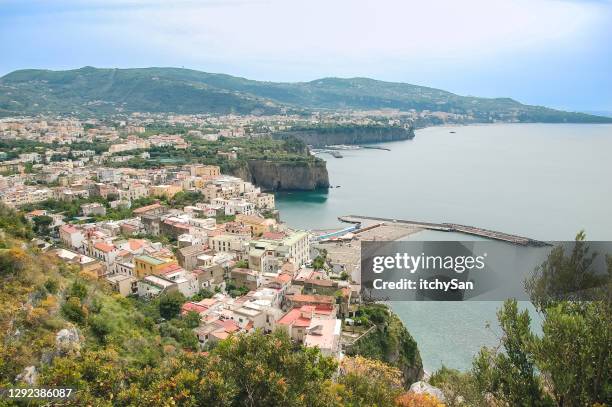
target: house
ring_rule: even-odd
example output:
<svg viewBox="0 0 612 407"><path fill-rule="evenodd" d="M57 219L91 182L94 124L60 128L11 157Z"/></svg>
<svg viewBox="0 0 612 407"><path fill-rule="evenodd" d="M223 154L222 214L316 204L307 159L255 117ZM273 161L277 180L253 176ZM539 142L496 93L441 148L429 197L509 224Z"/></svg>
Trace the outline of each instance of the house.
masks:
<svg viewBox="0 0 612 407"><path fill-rule="evenodd" d="M137 288L138 296L148 298L152 298L157 296L163 293L166 293L178 291L176 283L172 282L160 277L151 275L145 277L137 283Z"/></svg>
<svg viewBox="0 0 612 407"><path fill-rule="evenodd" d="M190 227L188 223L184 222L180 219L174 218L167 218L160 223L160 233L166 235L171 236L177 238L181 235L190 233Z"/></svg>
<svg viewBox="0 0 612 407"><path fill-rule="evenodd" d="M336 313L336 301L335 297L331 296L317 295L293 294L287 294L285 298L287 303L289 307L293 307L297 308L301 307L305 305L315 306L319 310L330 310L335 317Z"/></svg>
<svg viewBox="0 0 612 407"><path fill-rule="evenodd" d="M221 174L219 166L209 165L200 165L196 164L191 166L190 171L191 169L191 175L201 177L205 179L212 179L217 177Z"/></svg>
<svg viewBox="0 0 612 407"><path fill-rule="evenodd" d="M305 264L309 261L310 242L308 233L303 231L296 231L287 235L280 233L264 233L261 239L251 241L249 256L257 257L259 253L258 250L263 250L270 253L281 262L290 261L299 267Z"/></svg>
<svg viewBox="0 0 612 407"><path fill-rule="evenodd" d="M60 239L64 245L70 248L77 249L81 248L85 239L85 237L81 231L72 225L62 225L59 230Z"/></svg>
<svg viewBox="0 0 612 407"><path fill-rule="evenodd" d="M337 357L340 353L341 319L332 319L312 318L304 336L303 344L307 347L315 347L319 349L323 355Z"/></svg>
<svg viewBox="0 0 612 407"><path fill-rule="evenodd" d="M271 210L275 208L275 198L273 194L265 193L259 193L255 198L255 202L254 202L257 208Z"/></svg>
<svg viewBox="0 0 612 407"><path fill-rule="evenodd" d="M57 249L54 254L59 258L68 263L73 264L78 266L80 271L86 273L92 277L97 278L104 274L104 267L101 262L91 257L78 253L69 250L61 249Z"/></svg>
<svg viewBox="0 0 612 407"><path fill-rule="evenodd" d="M193 270L194 275L195 274L200 288L210 288L215 286L220 285L224 282L225 273L225 269L219 265L215 264L207 267L199 266Z"/></svg>
<svg viewBox="0 0 612 407"><path fill-rule="evenodd" d="M83 215L86 216L102 216L106 215L106 207L103 205L99 203L88 203L90 204L85 204L81 205L81 210Z"/></svg>
<svg viewBox="0 0 612 407"><path fill-rule="evenodd" d="M146 232L147 233L154 236L158 236L160 234L161 224L161 219L160 215L156 214L150 214L146 213L140 215L141 222Z"/></svg>
<svg viewBox="0 0 612 407"><path fill-rule="evenodd" d="M251 215L237 214L235 220L235 221L249 228L252 237L258 237L262 236L266 232L271 231L276 221L270 219L266 219L262 217L255 215Z"/></svg>
<svg viewBox="0 0 612 407"><path fill-rule="evenodd" d="M163 214L167 212L167 208L159 203L158 202L153 204L141 207L133 210L133 214L136 216L149 215L159 215Z"/></svg>
<svg viewBox="0 0 612 407"><path fill-rule="evenodd" d="M168 265L173 263L176 264L175 260L164 258L159 258L148 255L138 255L134 260L136 274L138 278L143 278L146 276L159 274L162 269Z"/></svg>
<svg viewBox="0 0 612 407"><path fill-rule="evenodd" d="M169 281L174 282L177 286L178 291L182 293L186 297L190 297L194 295L199 291L199 287L197 277L195 274L187 271L175 263L171 263L159 270L159 276Z"/></svg>
<svg viewBox="0 0 612 407"><path fill-rule="evenodd" d="M96 258L104 262L107 268L110 269L111 264L113 263L118 252L118 248L112 244L102 241L93 243L90 247L90 253Z"/></svg>
<svg viewBox="0 0 612 407"><path fill-rule="evenodd" d="M171 198L179 192L180 192L184 189L179 185L155 185L150 188L150 195L156 197L162 197Z"/></svg>
<svg viewBox="0 0 612 407"><path fill-rule="evenodd" d="M114 291L125 297L139 293L138 292L138 287L137 282L139 281L135 278L127 275L121 274L114 274L112 275L106 276L106 280Z"/></svg>
<svg viewBox="0 0 612 407"><path fill-rule="evenodd" d="M177 257L178 261L181 266L187 270L191 271L197 266L198 262L198 256L204 254L207 248L205 245L200 244L184 247L178 250Z"/></svg>
<svg viewBox="0 0 612 407"><path fill-rule="evenodd" d="M306 330L310 325L315 307L307 306L308 307L293 308L286 314L276 322L276 328L282 330L285 332L294 340L301 343L304 339Z"/></svg>
<svg viewBox="0 0 612 407"><path fill-rule="evenodd" d="M208 243L210 248L216 252L239 252L244 251L246 245L244 236L227 234L222 234L214 236L209 236Z"/></svg>
<svg viewBox="0 0 612 407"><path fill-rule="evenodd" d="M337 356L340 350L341 321L335 318L329 309L323 309L310 305L305 305L298 308L294 308L277 321L276 325L277 329L284 330L292 339L309 347L318 347L326 356Z"/></svg>
<svg viewBox="0 0 612 407"><path fill-rule="evenodd" d="M194 329L199 342L202 347L209 343L213 344L225 339L236 332L240 331L240 327L232 320L224 319L218 319L211 322L205 323Z"/></svg>
<svg viewBox="0 0 612 407"><path fill-rule="evenodd" d="M230 271L230 277L235 286L238 288L246 287L250 291L254 291L258 288L261 283L258 273L252 270L244 268L235 268Z"/></svg>

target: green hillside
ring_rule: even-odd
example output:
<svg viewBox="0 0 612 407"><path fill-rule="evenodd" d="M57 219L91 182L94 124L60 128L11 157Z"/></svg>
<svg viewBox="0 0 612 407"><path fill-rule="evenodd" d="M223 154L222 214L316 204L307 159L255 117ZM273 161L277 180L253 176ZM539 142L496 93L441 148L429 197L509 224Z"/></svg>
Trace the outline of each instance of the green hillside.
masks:
<svg viewBox="0 0 612 407"><path fill-rule="evenodd" d="M93 115L101 115L125 112L222 113L259 114L316 109L380 109L384 108L440 111L471 115L477 121L509 120L527 122L612 122L612 118L590 115L582 113L563 112L543 107L525 105L508 98L484 98L460 96L446 91L403 83L386 82L365 78L326 78L308 82L288 83L262 82L221 74L214 74L179 68L105 69L85 67L69 71L27 70L16 71L0 78L0 115L51 113Z"/></svg>

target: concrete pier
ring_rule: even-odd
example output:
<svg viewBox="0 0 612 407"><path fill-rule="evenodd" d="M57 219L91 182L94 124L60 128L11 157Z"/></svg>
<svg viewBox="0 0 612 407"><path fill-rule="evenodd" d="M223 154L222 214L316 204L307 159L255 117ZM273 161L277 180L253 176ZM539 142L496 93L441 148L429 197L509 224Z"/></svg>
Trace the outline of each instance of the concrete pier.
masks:
<svg viewBox="0 0 612 407"><path fill-rule="evenodd" d="M422 229L449 232L455 232L467 234L524 246L531 246L535 247L548 246L548 243L525 237L487 229L471 226L449 223L436 223L374 217L355 215L348 215L337 218L341 221L348 223L359 224L363 227L382 222L393 224L403 224Z"/></svg>

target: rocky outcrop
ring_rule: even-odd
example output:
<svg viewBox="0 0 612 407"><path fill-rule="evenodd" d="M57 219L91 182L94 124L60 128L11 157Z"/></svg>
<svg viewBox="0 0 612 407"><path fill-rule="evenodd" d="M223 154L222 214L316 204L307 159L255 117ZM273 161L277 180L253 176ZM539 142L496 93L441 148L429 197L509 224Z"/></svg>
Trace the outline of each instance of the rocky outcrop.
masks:
<svg viewBox="0 0 612 407"><path fill-rule="evenodd" d="M72 327L61 329L56 335L56 354L61 355L78 354L81 348L81 337L77 328L72 326Z"/></svg>
<svg viewBox="0 0 612 407"><path fill-rule="evenodd" d="M281 139L285 139L293 137L298 139L305 143L314 147L321 147L333 145L354 145L372 143L406 140L414 138L414 130L412 127L390 126L338 126L338 127L303 129L281 132L274 134L274 138Z"/></svg>
<svg viewBox="0 0 612 407"><path fill-rule="evenodd" d="M375 328L365 335L349 349L347 349L347 354L358 354L368 358L379 359L396 367L402 372L404 383L409 384L421 380L424 374L422 362L416 341L412 337L397 315L390 310L386 305L377 303L360 306L357 319L369 324L374 324Z"/></svg>
<svg viewBox="0 0 612 407"><path fill-rule="evenodd" d="M288 162L264 160L248 160L246 164L233 170L234 175L251 182L265 190L269 191L292 190L311 190L329 188L329 183L328 174L326 166L323 160Z"/></svg>
<svg viewBox="0 0 612 407"><path fill-rule="evenodd" d="M17 382L22 382L29 386L34 386L37 384L39 373L34 365L24 368L23 372L18 375L15 380Z"/></svg>

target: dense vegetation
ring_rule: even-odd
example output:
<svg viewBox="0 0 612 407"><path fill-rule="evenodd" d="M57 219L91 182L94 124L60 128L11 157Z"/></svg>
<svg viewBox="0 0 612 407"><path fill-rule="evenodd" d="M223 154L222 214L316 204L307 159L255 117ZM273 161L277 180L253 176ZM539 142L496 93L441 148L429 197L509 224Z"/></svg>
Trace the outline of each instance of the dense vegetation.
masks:
<svg viewBox="0 0 612 407"><path fill-rule="evenodd" d="M318 147L341 144L358 144L375 143L391 141L405 140L414 138L414 132L412 127L406 128L399 125L390 125L386 123L379 122L370 124L349 124L327 123L312 125L298 125L292 126L290 130L276 132L273 136L278 139L296 139L313 146Z"/></svg>
<svg viewBox="0 0 612 407"><path fill-rule="evenodd" d="M367 304L359 308L356 319L357 323L364 327L375 326L373 330L358 341L348 350L348 354L354 354L383 361L396 367L402 372L404 379L408 382L414 382L420 379L423 374L422 363L416 342L409 333L401 321L385 304Z"/></svg>
<svg viewBox="0 0 612 407"><path fill-rule="evenodd" d="M213 74L177 68L109 69L84 68L65 71L31 70L14 71L0 79L0 115L48 113L73 113L85 115L96 115L138 111L188 113L278 113L288 108L297 111L305 109L372 109L392 108L406 111L411 109L470 114L478 121L504 120L513 118L528 122L612 122L612 119L577 113L567 113L541 107L523 105L509 98L492 99L460 96L441 90L402 83L383 82L365 78L326 78L309 82L293 83L260 82L221 74Z"/></svg>
<svg viewBox="0 0 612 407"><path fill-rule="evenodd" d="M251 138L229 138L221 137L216 141L203 140L197 137L185 137L192 144L186 149L176 149L170 146L164 147L152 147L146 151L151 155L147 158L134 157L125 162L118 162L110 165L120 167L147 168L156 168L166 165L180 165L188 163L200 163L220 166L222 173L231 174L245 168L248 160L268 160L277 163L288 163L297 165L314 162L320 159L310 155L306 145L297 139L291 138L284 140L275 140L269 137ZM237 159L230 159L218 152L225 153L236 152ZM139 154L138 150L123 153L132 155Z"/></svg>
<svg viewBox="0 0 612 407"><path fill-rule="evenodd" d="M531 329L531 318L527 310L520 310L516 300L507 300L497 314L502 333L498 347L483 348L474 360L472 371L463 373L445 368L435 373L430 382L444 391L449 407L466 405L473 406L490 406L492 401L500 405L532 407L605 406L612 404L612 287L612 257L607 257L608 270L604 280L591 268L593 253L589 253L584 233L579 233L572 253L566 253L558 247L553 250L545 263L540 266L526 283L531 301L543 318L542 335L536 335ZM581 292L589 289L591 301L570 300L561 298L560 293Z"/></svg>

